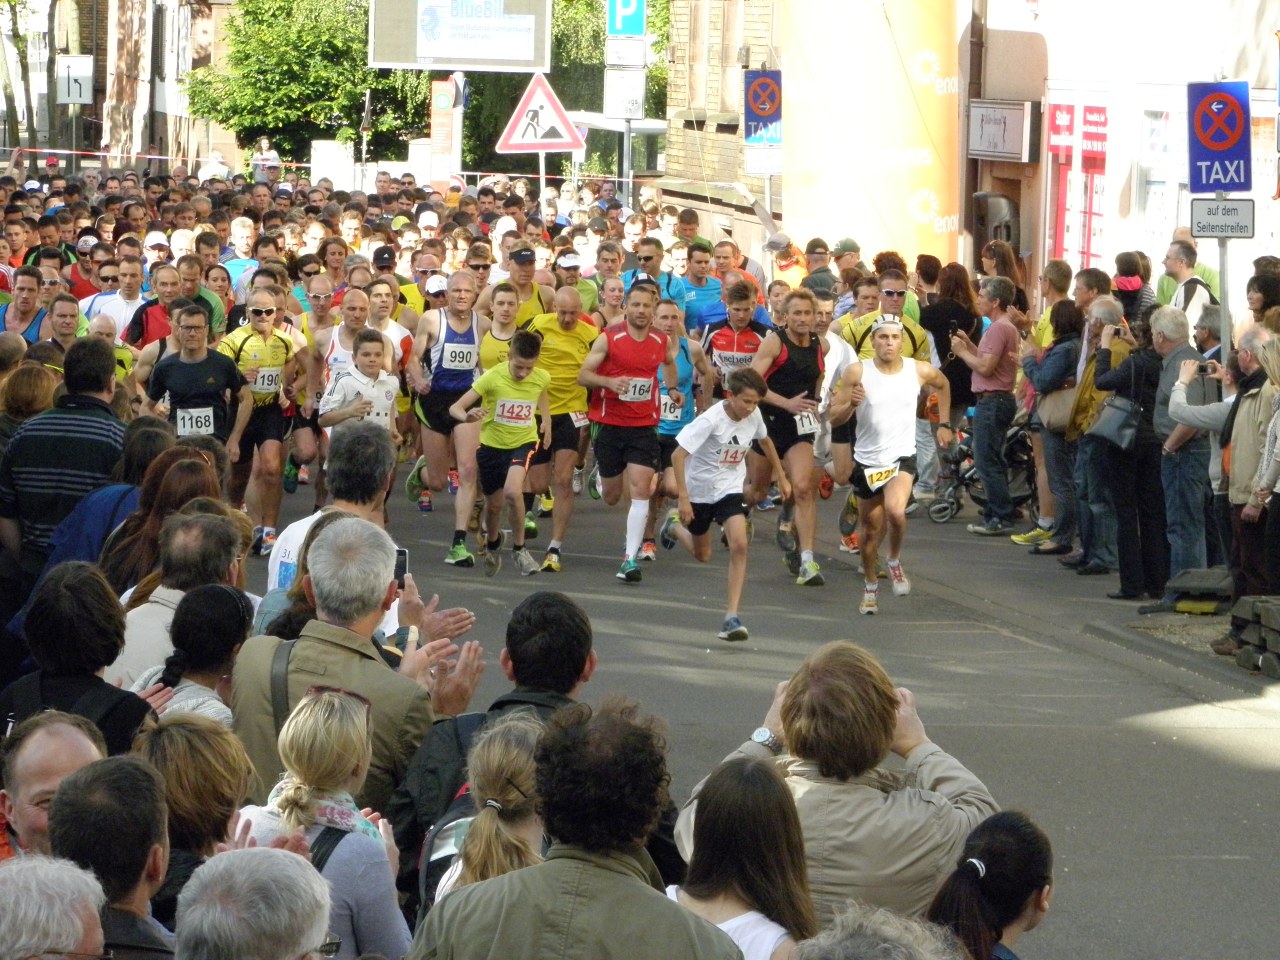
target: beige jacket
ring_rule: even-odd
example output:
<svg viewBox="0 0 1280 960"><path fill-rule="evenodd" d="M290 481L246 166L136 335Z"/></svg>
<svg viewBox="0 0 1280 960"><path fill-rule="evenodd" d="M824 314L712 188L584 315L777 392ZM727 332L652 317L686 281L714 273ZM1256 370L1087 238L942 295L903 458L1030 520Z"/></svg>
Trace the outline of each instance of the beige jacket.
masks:
<svg viewBox="0 0 1280 960"><path fill-rule="evenodd" d="M288 705L294 707L312 685L346 689L371 700L373 716L373 758L364 787L356 797L358 805L384 811L394 788L402 781L410 760L434 721L428 693L414 681L393 671L382 659L371 641L343 628L312 619L303 629L291 655L288 672ZM282 772L272 708L270 678L273 655L281 640L272 636L251 637L240 650L234 669L232 707L235 733L241 738L257 773L256 783L250 791L249 802L261 806Z"/></svg>
<svg viewBox="0 0 1280 960"><path fill-rule="evenodd" d="M819 927L826 927L851 898L907 915L922 915L942 881L954 869L965 840L974 827L999 809L989 791L969 770L935 744L927 741L908 754L901 774L877 768L849 782L822 777L815 764L786 754L775 759L795 800L803 834L811 890ZM693 822L700 782L679 816L676 829L677 846L687 859L692 852ZM726 759L742 756L770 757L767 748L749 741Z"/></svg>
<svg viewBox="0 0 1280 960"><path fill-rule="evenodd" d="M1230 448L1230 471L1227 497L1232 505L1242 506L1248 503L1253 491L1263 447L1272 417L1272 401L1276 394L1276 388L1268 380L1260 387L1240 397L1231 433Z"/></svg>

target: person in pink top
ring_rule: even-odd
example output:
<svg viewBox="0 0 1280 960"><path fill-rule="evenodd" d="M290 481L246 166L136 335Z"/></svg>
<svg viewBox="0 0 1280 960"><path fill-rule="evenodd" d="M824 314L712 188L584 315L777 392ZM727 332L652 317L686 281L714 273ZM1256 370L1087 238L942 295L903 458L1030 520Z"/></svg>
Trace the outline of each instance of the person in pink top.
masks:
<svg viewBox="0 0 1280 960"><path fill-rule="evenodd" d="M954 356L971 368L975 407L973 426L974 463L988 497L982 522L968 525L968 532L985 536L1006 536L1013 528L1014 509L1008 487L1008 466L1004 451L1004 439L1017 411L1013 390L1022 335L1018 326L1025 326L1025 316L1012 307L1015 291L1013 282L1003 277L990 277L981 281L976 305L980 313L990 318L991 324L976 347L961 330L952 335L951 345Z"/></svg>

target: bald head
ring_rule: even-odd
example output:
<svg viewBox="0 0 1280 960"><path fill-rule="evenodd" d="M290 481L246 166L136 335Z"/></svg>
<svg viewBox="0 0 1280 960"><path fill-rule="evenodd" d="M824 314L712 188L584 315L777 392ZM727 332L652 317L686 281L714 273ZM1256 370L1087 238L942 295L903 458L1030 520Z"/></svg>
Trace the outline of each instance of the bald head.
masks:
<svg viewBox="0 0 1280 960"><path fill-rule="evenodd" d="M100 337L114 344L117 337L117 329L114 321L106 316L99 315L89 322L88 332L90 336Z"/></svg>
<svg viewBox="0 0 1280 960"><path fill-rule="evenodd" d="M566 330L572 329L578 322L582 309L581 296L575 287L567 286L557 291L554 298L554 305L559 325Z"/></svg>
<svg viewBox="0 0 1280 960"><path fill-rule="evenodd" d="M1179 226L1174 229L1170 242L1182 242L1190 244L1193 248L1197 246L1196 239L1192 234L1189 226Z"/></svg>
<svg viewBox="0 0 1280 960"><path fill-rule="evenodd" d="M0 375L10 372L21 362L25 354L27 345L25 340L20 333L6 331L0 334Z"/></svg>

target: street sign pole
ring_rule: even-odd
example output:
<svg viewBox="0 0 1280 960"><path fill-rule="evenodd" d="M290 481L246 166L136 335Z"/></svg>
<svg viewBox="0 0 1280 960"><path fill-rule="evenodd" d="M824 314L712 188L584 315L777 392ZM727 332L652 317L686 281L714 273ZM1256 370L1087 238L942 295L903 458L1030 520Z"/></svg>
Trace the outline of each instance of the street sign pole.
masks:
<svg viewBox="0 0 1280 960"><path fill-rule="evenodd" d="M546 152L538 152L539 170L540 196L547 191L546 172Z"/></svg>
<svg viewBox="0 0 1280 960"><path fill-rule="evenodd" d="M1224 368L1229 365L1233 351L1233 328L1230 315L1230 302L1228 281L1227 238L1219 235L1218 241L1219 263L1220 311L1220 324L1221 362ZM1214 194L1220 205L1226 198L1226 192L1219 190Z"/></svg>

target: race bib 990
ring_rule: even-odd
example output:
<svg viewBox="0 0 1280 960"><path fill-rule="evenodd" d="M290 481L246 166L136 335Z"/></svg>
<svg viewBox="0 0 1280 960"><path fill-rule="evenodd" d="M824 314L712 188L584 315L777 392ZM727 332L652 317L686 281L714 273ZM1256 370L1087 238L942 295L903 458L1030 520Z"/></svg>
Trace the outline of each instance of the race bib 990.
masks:
<svg viewBox="0 0 1280 960"><path fill-rule="evenodd" d="M476 368L478 357L478 348L475 344L452 343L445 343L443 349L442 365L444 369L455 370L470 370Z"/></svg>

